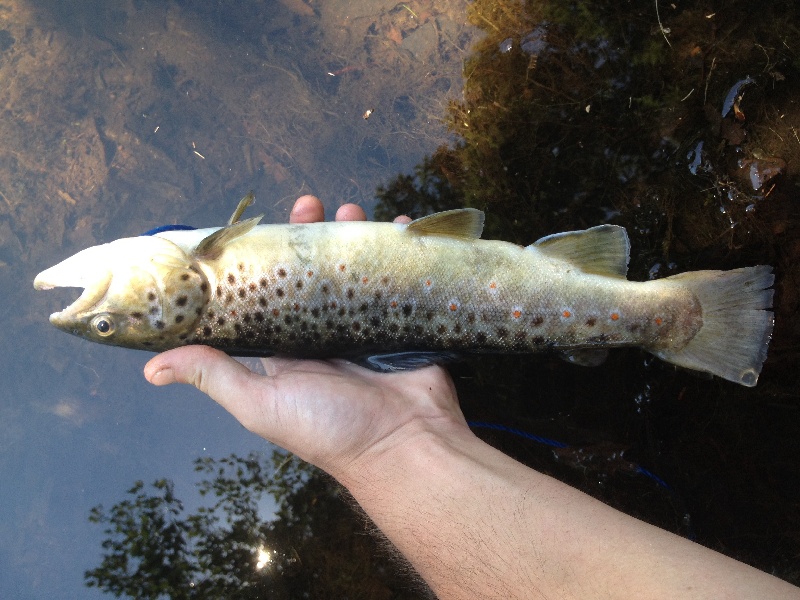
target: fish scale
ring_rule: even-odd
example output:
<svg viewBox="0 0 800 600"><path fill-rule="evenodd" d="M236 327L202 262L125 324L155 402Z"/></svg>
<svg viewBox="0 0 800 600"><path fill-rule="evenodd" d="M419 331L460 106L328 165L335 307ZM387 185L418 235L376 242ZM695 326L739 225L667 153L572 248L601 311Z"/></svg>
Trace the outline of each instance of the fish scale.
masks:
<svg viewBox="0 0 800 600"><path fill-rule="evenodd" d="M159 351L187 344L207 344L236 355L283 355L318 358L345 357L380 370L404 369L452 359L466 353L512 353L557 350L576 363L597 364L608 347L637 346L677 365L709 372L744 385L756 385L772 330L772 272L767 265L727 271L690 272L655 281L637 282L626 280L629 244L624 228L608 225L548 236L527 247L480 238L484 214L471 208L430 215L407 224L354 222L293 225L258 225L258 218L204 230L160 231L151 236L123 239L83 251L38 275L36 288L76 285L86 288L80 298L65 310L51 315L51 322L71 333L102 343Z"/></svg>

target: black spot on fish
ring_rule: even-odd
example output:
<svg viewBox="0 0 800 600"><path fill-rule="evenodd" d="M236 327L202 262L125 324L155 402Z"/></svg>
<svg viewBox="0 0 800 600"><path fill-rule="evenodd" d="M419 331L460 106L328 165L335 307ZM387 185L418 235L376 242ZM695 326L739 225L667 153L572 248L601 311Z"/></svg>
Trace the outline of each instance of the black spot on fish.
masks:
<svg viewBox="0 0 800 600"><path fill-rule="evenodd" d="M326 321L326 325L327 329L332 329L334 328L334 324L333 320L329 319Z"/></svg>
<svg viewBox="0 0 800 600"><path fill-rule="evenodd" d="M307 331L308 329L308 324L306 321L302 321L300 325L301 332L302 331Z"/></svg>
<svg viewBox="0 0 800 600"><path fill-rule="evenodd" d="M339 309L338 314L340 316L344 316L346 313L346 311L344 307L343 307Z"/></svg>
<svg viewBox="0 0 800 600"><path fill-rule="evenodd" d="M268 282L266 278L261 278L259 283L261 287L267 288L266 287L268 286Z"/></svg>
<svg viewBox="0 0 800 600"><path fill-rule="evenodd" d="M279 268L278 272L278 276L282 278L286 277L287 273L285 269L283 268Z"/></svg>
<svg viewBox="0 0 800 600"><path fill-rule="evenodd" d="M595 336L591 336L586 340L591 343L596 343L600 344L605 343L609 341L609 336L606 334L600 334Z"/></svg>
<svg viewBox="0 0 800 600"><path fill-rule="evenodd" d="M478 332L476 335L476 341L481 344L486 342L487 338L486 334L483 332Z"/></svg>
<svg viewBox="0 0 800 600"><path fill-rule="evenodd" d="M545 338L541 336L536 336L532 338L533 345L540 346L545 344Z"/></svg>
<svg viewBox="0 0 800 600"><path fill-rule="evenodd" d="M188 301L188 297L186 295L182 295L177 298L176 302L177 306L178 306L182 307L186 305Z"/></svg>
<svg viewBox="0 0 800 600"><path fill-rule="evenodd" d="M155 323L155 327L160 330L165 328L165 324L163 321L159 320L158 319Z"/></svg>
<svg viewBox="0 0 800 600"><path fill-rule="evenodd" d="M628 327L629 331L632 332L636 332L639 328L639 324L637 323L631 323Z"/></svg>
<svg viewBox="0 0 800 600"><path fill-rule="evenodd" d="M404 304L402 308L403 315L407 317L410 316L413 311L413 309L412 305L408 304Z"/></svg>
<svg viewBox="0 0 800 600"><path fill-rule="evenodd" d="M501 327L497 329L497 333L498 337L503 338L507 336L508 332L507 328Z"/></svg>
<svg viewBox="0 0 800 600"><path fill-rule="evenodd" d="M399 330L399 325L396 323L391 323L388 327L389 331L393 333L397 333Z"/></svg>
<svg viewBox="0 0 800 600"><path fill-rule="evenodd" d="M184 333L185 334L181 334L178 336L181 341L185 340L188 338L188 334Z"/></svg>
<svg viewBox="0 0 800 600"><path fill-rule="evenodd" d="M294 311L300 311L301 306L297 303L296 302L293 306Z"/></svg>
<svg viewBox="0 0 800 600"><path fill-rule="evenodd" d="M237 334L241 334L243 328L242 328L241 324L237 323L234 323L234 330L235 330Z"/></svg>
<svg viewBox="0 0 800 600"><path fill-rule="evenodd" d="M290 325L292 322L292 316L290 315L285 315L284 319L284 323L288 325Z"/></svg>
<svg viewBox="0 0 800 600"><path fill-rule="evenodd" d="M227 281L231 284L234 284L236 280L235 276L231 273L229 273L227 277Z"/></svg>
<svg viewBox="0 0 800 600"><path fill-rule="evenodd" d="M244 263L239 262L237 266L239 271L243 272L245 268Z"/></svg>
<svg viewBox="0 0 800 600"><path fill-rule="evenodd" d="M329 288L327 284L323 284L321 287L321 291L324 293L329 293Z"/></svg>
<svg viewBox="0 0 800 600"><path fill-rule="evenodd" d="M354 331L360 331L361 327L361 324L357 321L356 321L352 323L352 327Z"/></svg>
<svg viewBox="0 0 800 600"><path fill-rule="evenodd" d="M279 297L283 297L284 295L284 290L281 288L277 288L275 291L276 295Z"/></svg>
<svg viewBox="0 0 800 600"><path fill-rule="evenodd" d="M184 315L179 314L174 318L175 323L181 323L184 319Z"/></svg>
<svg viewBox="0 0 800 600"><path fill-rule="evenodd" d="M431 321L435 315L436 314L432 311L427 311L425 316L428 321Z"/></svg>
<svg viewBox="0 0 800 600"><path fill-rule="evenodd" d="M249 313L245 313L242 318L244 323L248 323L251 321L251 317Z"/></svg>
<svg viewBox="0 0 800 600"><path fill-rule="evenodd" d="M218 296L222 296L223 292L222 288L219 284L216 289L216 295Z"/></svg>
<svg viewBox="0 0 800 600"><path fill-rule="evenodd" d="M587 326L592 327L596 324L596 318L592 317L591 317L587 319L586 324Z"/></svg>
<svg viewBox="0 0 800 600"><path fill-rule="evenodd" d="M467 316L467 322L470 324L474 324L476 319L476 317L474 313L469 313Z"/></svg>
<svg viewBox="0 0 800 600"><path fill-rule="evenodd" d="M207 282L203 282L200 284L200 288L203 293L207 292L208 286Z"/></svg>
<svg viewBox="0 0 800 600"><path fill-rule="evenodd" d="M359 311L362 312L366 312L368 309L368 304L366 303L362 303L359 308Z"/></svg>
<svg viewBox="0 0 800 600"><path fill-rule="evenodd" d="M205 326L203 329L203 335L207 337L211 335L212 334L212 330L210 326Z"/></svg>
<svg viewBox="0 0 800 600"><path fill-rule="evenodd" d="M320 314L320 309L316 307L311 310L311 313L314 318L319 318Z"/></svg>
<svg viewBox="0 0 800 600"><path fill-rule="evenodd" d="M525 341L527 336L527 332L523 331L517 331L514 336L514 337L517 342L523 342Z"/></svg>
<svg viewBox="0 0 800 600"><path fill-rule="evenodd" d="M219 317L217 321L218 325L223 326L225 325L226 321L226 320L223 316Z"/></svg>
<svg viewBox="0 0 800 600"><path fill-rule="evenodd" d="M155 293L151 292L149 292L147 296L148 300L151 301L151 302L156 300L156 296Z"/></svg>
<svg viewBox="0 0 800 600"><path fill-rule="evenodd" d="M154 315L158 313L159 311L158 307L154 306L149 309L149 314Z"/></svg>
<svg viewBox="0 0 800 600"><path fill-rule="evenodd" d="M437 329L437 332L439 335L443 335L447 333L447 328L444 324L440 324Z"/></svg>
<svg viewBox="0 0 800 600"><path fill-rule="evenodd" d="M260 323L264 321L264 314L260 311L256 311L253 316L256 321Z"/></svg>
<svg viewBox="0 0 800 600"><path fill-rule="evenodd" d="M258 286L254 283L250 283L248 286L248 288L251 292L255 292L257 290Z"/></svg>
<svg viewBox="0 0 800 600"><path fill-rule="evenodd" d="M460 324L458 323L456 323L453 328L453 332L457 334L460 334L462 330L462 328Z"/></svg>
<svg viewBox="0 0 800 600"><path fill-rule="evenodd" d="M303 288L303 284L302 280L298 280L295 285L295 286L298 290Z"/></svg>
<svg viewBox="0 0 800 600"><path fill-rule="evenodd" d="M275 325L274 327L274 331L277 335L278 334L282 333L282 327L279 325Z"/></svg>
<svg viewBox="0 0 800 600"><path fill-rule="evenodd" d="M202 313L202 309L201 307L197 307L195 310L195 314L198 316L200 316Z"/></svg>
<svg viewBox="0 0 800 600"><path fill-rule="evenodd" d="M265 307L266 307L268 303L265 297L261 296L259 299L259 302L260 306Z"/></svg>
<svg viewBox="0 0 800 600"><path fill-rule="evenodd" d="M143 345L147 347L151 347L153 344L153 342L149 341L143 341L142 344Z"/></svg>
<svg viewBox="0 0 800 600"><path fill-rule="evenodd" d="M242 299L246 297L247 292L245 288L240 288L238 292L238 296Z"/></svg>
<svg viewBox="0 0 800 600"><path fill-rule="evenodd" d="M293 341L297 339L297 334L293 331L288 334L288 339L291 341Z"/></svg>
<svg viewBox="0 0 800 600"><path fill-rule="evenodd" d="M228 293L226 296L225 301L226 304L229 304L233 302L234 298L232 293Z"/></svg>
<svg viewBox="0 0 800 600"><path fill-rule="evenodd" d="M143 313L137 311L132 313L131 314L131 315L133 318L140 319L143 317Z"/></svg>
<svg viewBox="0 0 800 600"><path fill-rule="evenodd" d="M372 316L370 319L370 323L373 327L377 328L379 327L381 322L380 319L376 316Z"/></svg>
<svg viewBox="0 0 800 600"><path fill-rule="evenodd" d="M542 324L544 320L542 316L537 315L537 316L532 319L531 324L535 326L538 326Z"/></svg>
<svg viewBox="0 0 800 600"><path fill-rule="evenodd" d="M190 277L191 276L187 273L183 273L180 277L181 280L183 281L187 281Z"/></svg>
<svg viewBox="0 0 800 600"><path fill-rule="evenodd" d="M321 338L321 334L319 332L315 331L313 331L312 334L312 338L316 341L320 339Z"/></svg>
<svg viewBox="0 0 800 600"><path fill-rule="evenodd" d="M374 293L374 297L376 301L378 301L382 299L382 293L381 291L377 291Z"/></svg>

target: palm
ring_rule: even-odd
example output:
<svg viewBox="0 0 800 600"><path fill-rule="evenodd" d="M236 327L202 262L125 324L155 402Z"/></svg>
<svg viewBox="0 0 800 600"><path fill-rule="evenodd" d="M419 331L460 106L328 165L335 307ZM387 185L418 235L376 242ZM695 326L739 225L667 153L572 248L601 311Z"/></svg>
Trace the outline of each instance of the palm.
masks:
<svg viewBox="0 0 800 600"><path fill-rule="evenodd" d="M252 431L298 454L303 458L328 470L334 470L363 453L389 443L393 435L411 425L430 420L446 420L463 422L451 380L444 369L436 367L394 374L376 373L344 361L326 361L268 359L264 361L268 375L261 380L257 394L243 399L243 416L234 413ZM248 416L256 416L251 422Z"/></svg>

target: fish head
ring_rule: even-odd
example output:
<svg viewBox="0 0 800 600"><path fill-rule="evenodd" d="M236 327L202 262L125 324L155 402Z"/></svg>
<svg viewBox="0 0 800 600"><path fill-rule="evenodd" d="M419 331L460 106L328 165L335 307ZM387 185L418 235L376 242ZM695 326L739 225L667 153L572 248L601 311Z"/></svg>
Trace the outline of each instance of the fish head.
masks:
<svg viewBox="0 0 800 600"><path fill-rule="evenodd" d="M141 236L134 238L123 238L110 243L88 248L37 275L34 281L35 289L50 289L58 287L81 287L83 292L77 300L63 310L50 315L50 322L64 331L95 342L126 347L159 351L178 346L192 333L209 298L209 286L205 275L190 255L174 243L156 236Z"/></svg>

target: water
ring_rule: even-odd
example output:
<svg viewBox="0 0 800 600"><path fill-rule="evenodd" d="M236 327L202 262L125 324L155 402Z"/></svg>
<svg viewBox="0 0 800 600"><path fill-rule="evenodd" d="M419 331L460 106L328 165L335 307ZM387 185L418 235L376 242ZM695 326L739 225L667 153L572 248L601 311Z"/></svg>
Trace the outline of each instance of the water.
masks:
<svg viewBox="0 0 800 600"><path fill-rule="evenodd" d="M102 571L105 539L120 540L133 531L110 518L112 506L135 519L183 503L176 526L218 497L223 507L242 500L249 519L205 527L219 534L219 548L238 548L221 568L249 565L234 589L283 597L361 594L415 597L381 556L329 481L280 455L193 389L154 389L140 376L147 354L90 344L52 329L45 317L74 299L72 291L33 292L33 275L81 248L167 223L223 224L241 196L252 188L266 221L285 221L294 198L305 192L323 197L330 216L342 202L357 202L381 218L469 204L487 211L487 235L526 244L545 234L610 222L626 225L633 241L631 278L663 277L683 270L767 263L776 266L776 331L759 387L750 390L678 371L637 351L615 351L603 366L587 370L550 357L485 359L452 367L467 418L506 426L478 433L527 464L555 475L636 516L709 545L797 583L800 539L798 451L800 424L797 372L798 243L797 172L800 162L798 10L789 2L764 2L753 15L744 1L714 15L698 6L623 6L610 2L545 2L527 10L512 2L301 2L117 2L8 2L0 36L0 89L5 113L0 125L0 283L5 367L0 374L0 573L0 597L100 597L84 579L110 589L113 582L146 597L148 583ZM175 572L174 586L199 597L233 596L195 563ZM560 443L558 450L509 433L510 428ZM322 564L335 564L354 584L321 575ZM237 486L236 465L261 483ZM204 480L221 484L202 498L196 485ZM155 535L154 552L169 542Z"/></svg>

